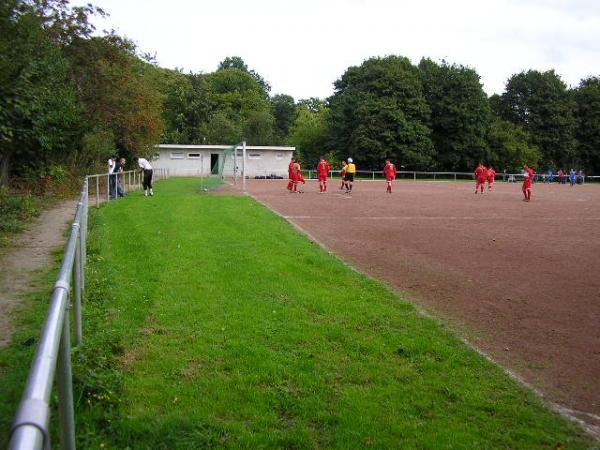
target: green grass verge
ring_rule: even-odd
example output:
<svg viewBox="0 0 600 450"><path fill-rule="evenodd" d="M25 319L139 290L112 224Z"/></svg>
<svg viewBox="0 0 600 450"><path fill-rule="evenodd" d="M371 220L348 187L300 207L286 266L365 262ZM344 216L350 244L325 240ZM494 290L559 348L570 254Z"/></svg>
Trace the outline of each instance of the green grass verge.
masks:
<svg viewBox="0 0 600 450"><path fill-rule="evenodd" d="M496 367L472 351L436 321L424 317L384 285L356 273L303 237L284 221L249 198L200 195L198 179L172 179L158 183L151 199L132 192L125 200L103 206L91 219L84 346L74 352L79 444L80 448L191 449L208 447L231 448L512 448L553 448L560 443L571 449L589 448L593 444L578 428L558 417ZM2 385L11 370L2 370Z"/></svg>

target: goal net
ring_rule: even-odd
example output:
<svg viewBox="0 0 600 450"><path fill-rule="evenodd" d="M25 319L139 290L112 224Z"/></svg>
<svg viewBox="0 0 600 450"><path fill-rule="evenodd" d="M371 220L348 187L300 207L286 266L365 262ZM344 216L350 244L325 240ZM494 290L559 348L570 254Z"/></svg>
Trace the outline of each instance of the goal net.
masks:
<svg viewBox="0 0 600 450"><path fill-rule="evenodd" d="M237 175L239 175L239 169L241 158L237 158L236 151L241 148L241 144L235 144L224 149L222 154L220 155L219 162L218 170L217 174L219 178L226 182L233 183L237 170Z"/></svg>

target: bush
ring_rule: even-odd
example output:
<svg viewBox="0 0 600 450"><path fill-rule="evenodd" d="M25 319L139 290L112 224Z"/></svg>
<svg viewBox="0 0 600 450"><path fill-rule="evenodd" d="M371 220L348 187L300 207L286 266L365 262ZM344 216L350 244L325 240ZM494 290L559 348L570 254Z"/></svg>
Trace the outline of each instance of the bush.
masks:
<svg viewBox="0 0 600 450"><path fill-rule="evenodd" d="M0 246L8 244L7 234L12 233L16 233L22 231L24 224L40 214L40 200L30 194L18 195L12 193L7 189L0 189Z"/></svg>

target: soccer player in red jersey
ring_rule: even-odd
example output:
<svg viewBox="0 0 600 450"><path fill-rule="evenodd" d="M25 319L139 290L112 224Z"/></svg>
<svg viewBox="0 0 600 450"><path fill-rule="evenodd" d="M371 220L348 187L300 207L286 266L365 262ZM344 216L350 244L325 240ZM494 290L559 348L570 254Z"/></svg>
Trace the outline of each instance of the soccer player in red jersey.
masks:
<svg viewBox="0 0 600 450"><path fill-rule="evenodd" d="M305 181L302 175L301 170L300 164L298 162L294 162L292 171L293 191L294 192L303 193L303 191L297 189L298 183L300 182L304 184L305 184Z"/></svg>
<svg viewBox="0 0 600 450"><path fill-rule="evenodd" d="M342 160L341 177L341 185L339 189L349 188L348 187L345 178L346 178L347 164L345 160L343 162Z"/></svg>
<svg viewBox="0 0 600 450"><path fill-rule="evenodd" d="M384 168L384 174L386 178L387 186L386 192L391 194L392 192L392 183L396 176L397 170L395 164L394 164L388 159L386 159L386 162Z"/></svg>
<svg viewBox="0 0 600 450"><path fill-rule="evenodd" d="M478 192L479 187L481 191L482 194L484 190L484 187L487 175L487 169L484 165L480 163L478 167L475 169L474 173L476 178L476 182L475 193L476 195Z"/></svg>
<svg viewBox="0 0 600 450"><path fill-rule="evenodd" d="M496 172L491 165L487 172L488 191L491 191L493 185L495 180L495 178Z"/></svg>
<svg viewBox="0 0 600 450"><path fill-rule="evenodd" d="M294 186L293 177L294 170L293 172L295 162L295 158L292 157L288 167L288 183L287 187L288 191L293 192L293 184Z"/></svg>
<svg viewBox="0 0 600 450"><path fill-rule="evenodd" d="M318 164L317 165L317 174L319 182L320 193L323 193L327 191L327 178L330 170L330 166L328 162L321 156Z"/></svg>
<svg viewBox="0 0 600 450"><path fill-rule="evenodd" d="M531 195L533 180L535 174L532 168L531 168L526 165L525 164L523 172L524 180L522 187L522 191L524 195L524 201L531 201Z"/></svg>

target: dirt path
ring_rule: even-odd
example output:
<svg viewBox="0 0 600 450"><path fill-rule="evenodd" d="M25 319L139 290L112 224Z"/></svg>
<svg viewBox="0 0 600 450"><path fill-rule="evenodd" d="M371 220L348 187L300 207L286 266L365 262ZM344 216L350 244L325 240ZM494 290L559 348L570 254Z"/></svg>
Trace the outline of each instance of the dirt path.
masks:
<svg viewBox="0 0 600 450"><path fill-rule="evenodd" d="M12 321L12 313L22 305L25 295L35 290L35 272L48 266L51 262L51 250L65 243L64 232L74 217L77 202L73 200L64 202L50 209L43 212L25 232L17 236L12 249L6 254L0 257L0 348L6 346L10 341L14 328Z"/></svg>

